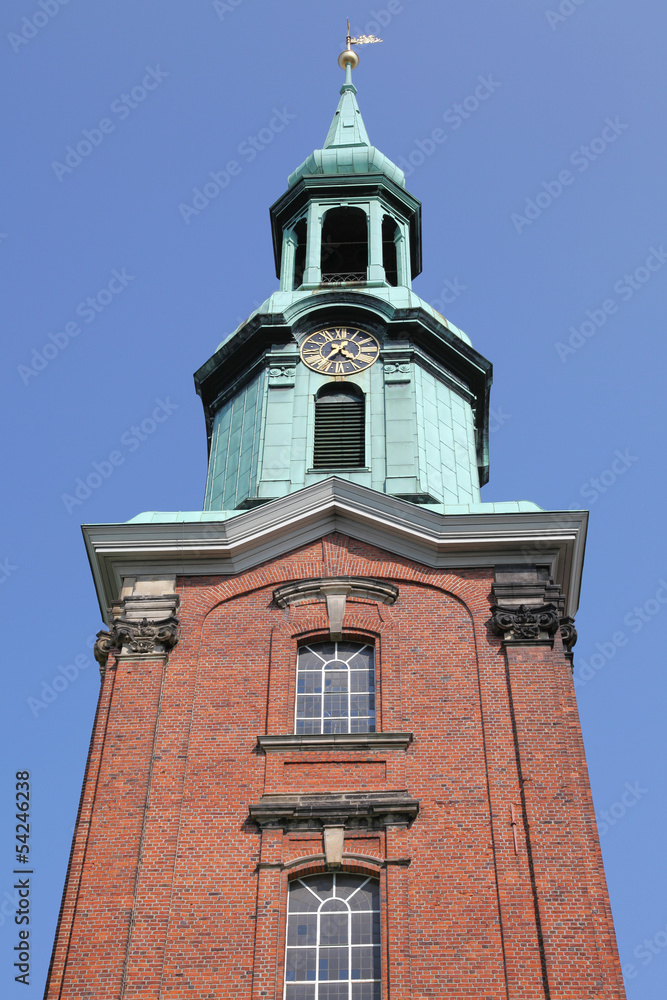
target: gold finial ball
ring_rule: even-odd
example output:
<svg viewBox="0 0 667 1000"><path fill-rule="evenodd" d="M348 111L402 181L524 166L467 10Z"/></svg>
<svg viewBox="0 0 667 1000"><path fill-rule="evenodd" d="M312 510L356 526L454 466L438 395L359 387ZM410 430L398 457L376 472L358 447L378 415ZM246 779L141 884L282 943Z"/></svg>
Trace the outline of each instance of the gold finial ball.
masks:
<svg viewBox="0 0 667 1000"><path fill-rule="evenodd" d="M342 52L338 58L338 63L341 69L346 70L346 64L350 64L352 71L359 65L359 58L356 52L350 49L347 49Z"/></svg>

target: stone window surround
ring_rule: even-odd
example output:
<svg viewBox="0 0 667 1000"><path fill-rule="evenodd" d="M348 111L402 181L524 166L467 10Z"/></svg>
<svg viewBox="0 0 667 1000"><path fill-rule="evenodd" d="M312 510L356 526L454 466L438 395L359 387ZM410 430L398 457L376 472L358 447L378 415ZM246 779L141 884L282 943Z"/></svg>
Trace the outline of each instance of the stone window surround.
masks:
<svg viewBox="0 0 667 1000"><path fill-rule="evenodd" d="M340 576L289 581L273 590L274 603L283 608L302 603L321 602L325 604L328 633L320 626L313 632L310 628L292 630L288 625L288 633L285 637L293 648L307 642L350 640L373 644L375 651L376 687L376 725L382 727L384 723L381 707L380 656L381 631L368 630L367 623L360 627L358 621L344 623L348 597L374 602L378 605L393 605L398 597L398 587L386 581L362 577ZM284 720L285 729L280 725L273 729L273 734L258 736L258 747L265 752L292 752L301 750L338 750L405 749L412 738L412 734L378 732L354 734L294 734L294 707L296 703L296 659L290 667L291 676L288 715ZM317 616L322 619L321 610Z"/></svg>
<svg viewBox="0 0 667 1000"><path fill-rule="evenodd" d="M370 600L387 605L394 604L399 594L398 587L385 581L368 578L343 576L339 577L308 579L290 582L273 590L273 599L277 605L284 608L303 601L325 600L331 641L343 640L343 627L347 600L349 596Z"/></svg>

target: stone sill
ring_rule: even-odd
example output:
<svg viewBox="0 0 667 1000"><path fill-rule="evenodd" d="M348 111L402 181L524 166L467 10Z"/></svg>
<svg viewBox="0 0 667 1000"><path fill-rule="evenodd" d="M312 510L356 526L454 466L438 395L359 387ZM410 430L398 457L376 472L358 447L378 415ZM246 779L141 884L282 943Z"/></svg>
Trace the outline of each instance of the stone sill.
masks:
<svg viewBox="0 0 667 1000"><path fill-rule="evenodd" d="M257 738L257 746L266 753L273 752L293 752L343 750L362 750L367 751L406 750L413 738L412 733L394 733L370 732L358 734L308 734L262 735Z"/></svg>
<svg viewBox="0 0 667 1000"><path fill-rule="evenodd" d="M341 476L349 474L354 474L371 473L371 468L367 466L357 466L343 467L333 466L330 468L309 468L305 470L308 475L330 475L335 474Z"/></svg>

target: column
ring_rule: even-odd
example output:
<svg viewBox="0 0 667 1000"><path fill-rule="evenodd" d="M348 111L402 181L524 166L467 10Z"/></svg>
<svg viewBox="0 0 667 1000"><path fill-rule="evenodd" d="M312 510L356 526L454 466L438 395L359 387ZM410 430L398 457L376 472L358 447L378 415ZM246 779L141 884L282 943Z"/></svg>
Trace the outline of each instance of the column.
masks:
<svg viewBox="0 0 667 1000"><path fill-rule="evenodd" d="M294 287L294 276L295 256L297 241L293 230L284 234L283 243L283 249L281 265L280 286L280 291L292 291Z"/></svg>
<svg viewBox="0 0 667 1000"><path fill-rule="evenodd" d="M367 280L374 283L386 281L383 263L382 228L383 209L379 201L374 200L370 203L369 226L369 246Z"/></svg>
<svg viewBox="0 0 667 1000"><path fill-rule="evenodd" d="M406 229L405 224L399 223L397 229L394 239L396 250L398 285L410 287L411 283L410 261L409 250L409 240L406 235Z"/></svg>
<svg viewBox="0 0 667 1000"><path fill-rule="evenodd" d="M303 285L319 285L321 281L321 255L322 221L321 206L313 201L308 207L306 267L304 273Z"/></svg>

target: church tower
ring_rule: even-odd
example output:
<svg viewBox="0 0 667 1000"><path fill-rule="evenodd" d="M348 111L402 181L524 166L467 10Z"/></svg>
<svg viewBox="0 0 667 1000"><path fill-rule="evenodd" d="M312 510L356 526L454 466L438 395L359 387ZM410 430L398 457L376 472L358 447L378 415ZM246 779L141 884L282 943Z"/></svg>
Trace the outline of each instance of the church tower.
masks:
<svg viewBox="0 0 667 1000"><path fill-rule="evenodd" d="M421 269L421 205L406 189L403 172L369 142L351 76L359 60L348 39L340 99L325 141L289 176L287 190L270 209L278 289L222 343L194 377L206 416L210 460L203 512L144 512L127 523L83 528L101 606L109 615L96 645L102 684L46 993L46 999L423 1000L623 1000L624 995L570 669L587 521L586 512L547 512L528 502L481 503L480 488L488 479L488 414L491 367L462 331L414 294L411 282Z"/></svg>

